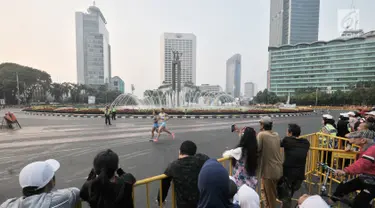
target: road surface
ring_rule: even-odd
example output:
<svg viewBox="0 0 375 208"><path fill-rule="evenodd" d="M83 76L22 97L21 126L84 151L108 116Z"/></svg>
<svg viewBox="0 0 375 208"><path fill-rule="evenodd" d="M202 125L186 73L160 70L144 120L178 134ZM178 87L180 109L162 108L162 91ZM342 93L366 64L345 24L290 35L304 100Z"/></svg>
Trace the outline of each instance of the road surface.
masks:
<svg viewBox="0 0 375 208"><path fill-rule="evenodd" d="M185 140L194 141L198 147L198 152L204 153L213 158L220 158L224 150L235 147L239 137L230 132L230 126L235 123L241 126L250 126L259 129L259 119L171 119L168 123L168 128L177 135L174 141L166 135L162 136L158 143L149 142L152 120L146 119L119 119L113 122L113 126L104 126L104 119L96 118L70 118L48 117L26 115L22 112L15 113L23 128L15 131L0 131L0 203L10 197L21 196L21 191L18 181L18 175L22 167L33 161L51 159L57 159L61 164L61 169L56 173L57 187L61 188L74 186L80 188L92 167L93 158L98 152L109 148L117 152L120 158L120 166L127 172L131 172L137 179L141 179L162 173L170 162L177 158L180 144ZM274 118L274 130L284 137L288 123L296 123L302 126L303 135L318 131L321 125L321 115L280 118ZM136 207L145 207L145 188L136 188ZM154 201L159 183L154 183L151 187L150 198Z"/></svg>

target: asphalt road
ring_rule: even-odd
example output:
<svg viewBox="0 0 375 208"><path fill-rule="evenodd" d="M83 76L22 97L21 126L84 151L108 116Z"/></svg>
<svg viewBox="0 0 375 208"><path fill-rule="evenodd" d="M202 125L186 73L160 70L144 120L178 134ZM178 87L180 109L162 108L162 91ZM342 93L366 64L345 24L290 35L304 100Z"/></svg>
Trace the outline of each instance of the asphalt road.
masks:
<svg viewBox="0 0 375 208"><path fill-rule="evenodd" d="M94 118L66 118L31 116L18 111L16 115L23 128L15 131L0 130L0 202L10 197L21 196L21 191L18 181L18 175L21 168L32 161L43 160L54 158L61 162L61 167L56 176L58 188L71 187L81 187L92 166L93 157L100 151L109 148L117 152L120 158L120 166L127 172L131 172L137 179L141 179L162 173L169 163L177 158L180 144L185 140L192 140L198 145L198 152L204 153L213 158L220 158L224 150L235 147L239 137L230 132L230 127L234 122L240 126L250 126L259 129L258 119L209 119L193 120L171 119L168 123L168 128L177 135L174 141L166 135L162 136L158 143L149 142L152 121L147 119L123 119L114 121L114 125L108 127L104 125L104 119ZM303 135L318 131L321 125L321 115L309 116L278 118L274 118L274 128L281 136L285 135L288 123L296 123L302 126ZM145 188L136 188L136 207L145 207ZM150 199L154 201L159 183L154 183L151 187ZM337 115L338 111L332 114Z"/></svg>

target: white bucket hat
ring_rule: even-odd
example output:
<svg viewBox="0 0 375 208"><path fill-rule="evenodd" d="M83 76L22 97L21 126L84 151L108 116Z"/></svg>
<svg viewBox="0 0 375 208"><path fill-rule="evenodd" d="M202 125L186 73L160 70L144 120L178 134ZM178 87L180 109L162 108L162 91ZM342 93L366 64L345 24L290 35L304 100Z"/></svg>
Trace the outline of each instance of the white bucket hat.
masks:
<svg viewBox="0 0 375 208"><path fill-rule="evenodd" d="M19 175L19 181L21 188L30 187L37 187L37 189L43 188L44 187L52 180L54 176L56 171L60 168L60 164L57 160L51 159L44 161L39 161L31 163L25 166L21 171Z"/></svg>

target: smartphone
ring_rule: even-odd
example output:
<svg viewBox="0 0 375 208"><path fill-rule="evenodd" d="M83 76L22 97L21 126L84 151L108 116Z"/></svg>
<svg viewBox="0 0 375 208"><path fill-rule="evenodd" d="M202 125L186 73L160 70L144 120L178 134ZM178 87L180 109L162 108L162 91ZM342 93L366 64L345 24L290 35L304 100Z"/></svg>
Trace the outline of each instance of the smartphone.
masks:
<svg viewBox="0 0 375 208"><path fill-rule="evenodd" d="M234 123L231 127L231 132L234 132L235 130L235 125Z"/></svg>

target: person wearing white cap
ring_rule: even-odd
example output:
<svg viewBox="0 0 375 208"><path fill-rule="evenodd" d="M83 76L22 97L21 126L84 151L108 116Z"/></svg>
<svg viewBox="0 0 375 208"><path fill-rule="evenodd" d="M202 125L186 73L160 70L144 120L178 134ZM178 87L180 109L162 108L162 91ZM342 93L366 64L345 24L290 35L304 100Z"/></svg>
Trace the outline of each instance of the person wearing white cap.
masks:
<svg viewBox="0 0 375 208"><path fill-rule="evenodd" d="M24 167L21 171L19 175L19 182L22 189L23 195L22 197L9 199L0 205L0 208L20 208L18 207L27 208L73 208L80 205L79 188L71 188L55 190L54 189L56 181L55 178L55 173L60 167L60 163L54 159L50 159L45 161L39 161L31 163Z"/></svg>

